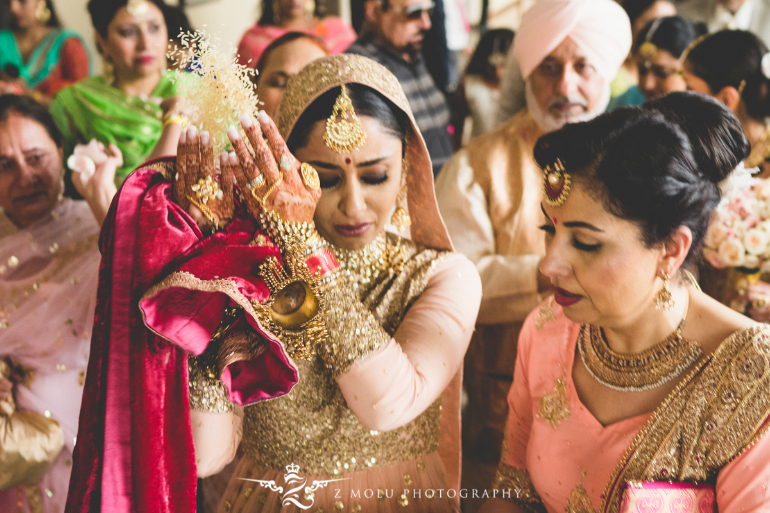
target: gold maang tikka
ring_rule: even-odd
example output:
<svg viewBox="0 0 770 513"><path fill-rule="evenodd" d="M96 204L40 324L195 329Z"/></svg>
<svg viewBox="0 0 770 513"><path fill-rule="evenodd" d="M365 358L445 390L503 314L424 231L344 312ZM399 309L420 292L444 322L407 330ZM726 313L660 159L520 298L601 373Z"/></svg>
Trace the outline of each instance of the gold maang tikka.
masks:
<svg viewBox="0 0 770 513"><path fill-rule="evenodd" d="M364 143L366 136L359 118L357 117L351 100L347 93L344 83L341 87L341 92L336 101L331 115L327 120L324 138L325 144L332 150L341 154L346 154L359 150Z"/></svg>
<svg viewBox="0 0 770 513"><path fill-rule="evenodd" d="M557 159L553 166L549 165L544 169L543 185L544 199L547 204L552 207L559 207L564 204L569 194L571 186L571 177L566 171L562 161Z"/></svg>

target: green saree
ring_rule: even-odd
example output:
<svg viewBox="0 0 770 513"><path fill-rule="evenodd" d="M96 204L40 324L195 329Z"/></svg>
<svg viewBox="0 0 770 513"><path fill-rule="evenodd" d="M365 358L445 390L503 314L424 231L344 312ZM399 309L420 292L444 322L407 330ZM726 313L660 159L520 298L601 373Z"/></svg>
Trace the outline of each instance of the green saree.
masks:
<svg viewBox="0 0 770 513"><path fill-rule="evenodd" d="M173 72L167 72L163 74L159 83L149 99L126 95L118 89L109 84L102 76L91 77L61 91L55 97L50 109L56 123L65 138L65 163L77 143L86 143L93 138L107 145L114 144L122 151L124 165L116 171L116 184L120 185L131 172L146 159L159 139L162 131L162 111L159 104L162 100L178 94L178 84L172 83Z"/></svg>

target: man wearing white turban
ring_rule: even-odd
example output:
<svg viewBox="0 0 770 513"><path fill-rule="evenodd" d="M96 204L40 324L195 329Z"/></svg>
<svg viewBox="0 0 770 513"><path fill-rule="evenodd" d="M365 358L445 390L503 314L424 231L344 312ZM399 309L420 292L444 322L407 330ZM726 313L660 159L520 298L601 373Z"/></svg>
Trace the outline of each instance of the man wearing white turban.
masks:
<svg viewBox="0 0 770 513"><path fill-rule="evenodd" d="M536 307L550 288L550 283L538 271L539 262L545 251L544 236L538 228L542 215L540 211L542 172L534 161L533 148L541 134L560 128L566 123L588 120L604 111L609 100L610 83L629 51L631 43L630 22L624 10L614 0L539 0L524 15L514 41L514 52L526 83L527 106L503 125L473 140L445 165L435 184L439 206L456 250L468 256L476 265L482 279L483 297L474 338L466 357L465 384L470 400L464 431L468 454L477 456L482 465L471 473L483 483L488 483L497 465L507 411L506 395L511 385L519 330L528 313Z"/></svg>

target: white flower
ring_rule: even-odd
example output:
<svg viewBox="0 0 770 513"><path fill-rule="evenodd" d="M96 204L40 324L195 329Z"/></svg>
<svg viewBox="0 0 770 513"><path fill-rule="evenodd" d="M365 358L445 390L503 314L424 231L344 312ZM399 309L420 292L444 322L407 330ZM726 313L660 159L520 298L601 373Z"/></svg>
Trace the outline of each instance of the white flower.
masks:
<svg viewBox="0 0 770 513"><path fill-rule="evenodd" d="M761 260L759 256L751 254L746 254L742 266L751 269L758 269L761 264Z"/></svg>
<svg viewBox="0 0 770 513"><path fill-rule="evenodd" d="M79 144L75 147L73 153L67 160L67 165L72 171L81 173L83 181L87 181L94 174L97 165L106 161L108 157L103 149L94 138L86 145Z"/></svg>
<svg viewBox="0 0 770 513"><path fill-rule="evenodd" d="M717 249L722 241L726 239L729 233L729 229L723 224L717 221L712 223L709 227L705 239L705 245L710 248Z"/></svg>
<svg viewBox="0 0 770 513"><path fill-rule="evenodd" d="M743 265L745 258L745 248L739 239L733 238L722 241L718 249L718 253L721 261L728 267L737 267Z"/></svg>
<svg viewBox="0 0 770 513"><path fill-rule="evenodd" d="M758 228L748 229L743 239L743 241L746 251L754 255L760 255L767 251L768 243L770 243L770 234L763 230Z"/></svg>
<svg viewBox="0 0 770 513"><path fill-rule="evenodd" d="M744 163L740 162L736 168L723 180L718 185L720 189L723 199L729 201L735 196L752 186L754 182L751 171L746 169Z"/></svg>
<svg viewBox="0 0 770 513"><path fill-rule="evenodd" d="M770 179L766 179L756 178L754 187L756 194L757 198L764 200L770 199Z"/></svg>

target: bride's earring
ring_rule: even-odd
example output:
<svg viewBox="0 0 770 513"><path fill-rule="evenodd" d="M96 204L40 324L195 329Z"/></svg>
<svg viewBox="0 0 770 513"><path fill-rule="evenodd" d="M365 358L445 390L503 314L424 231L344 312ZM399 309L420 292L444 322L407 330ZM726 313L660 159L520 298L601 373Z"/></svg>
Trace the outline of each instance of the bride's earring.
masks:
<svg viewBox="0 0 770 513"><path fill-rule="evenodd" d="M402 181L401 188L398 195L396 205L396 209L390 219L390 223L395 229L400 236L402 231L411 225L411 220L406 207L407 185L406 181L407 171L406 161L404 160L402 167Z"/></svg>
<svg viewBox="0 0 770 513"><path fill-rule="evenodd" d="M654 298L654 302L656 310L661 310L670 311L674 308L676 303L672 293L668 286L668 282L671 278L668 274L664 272L661 277L663 281L663 285Z"/></svg>

